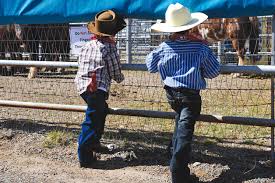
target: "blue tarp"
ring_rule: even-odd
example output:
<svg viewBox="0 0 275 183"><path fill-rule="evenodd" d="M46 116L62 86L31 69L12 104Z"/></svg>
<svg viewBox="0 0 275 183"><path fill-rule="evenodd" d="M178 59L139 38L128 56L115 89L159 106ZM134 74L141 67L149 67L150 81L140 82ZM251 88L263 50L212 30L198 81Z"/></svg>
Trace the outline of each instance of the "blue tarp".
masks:
<svg viewBox="0 0 275 183"><path fill-rule="evenodd" d="M57 23L90 21L98 11L108 9L112 9L120 13L126 17L148 19L163 19L164 17L165 11L169 4L178 2L191 9L192 12L199 11L206 13L211 18L220 17L218 18L227 17L252 16L271 15L275 13L275 0L0 0L0 24L15 23L22 23L26 24L39 23Z"/></svg>

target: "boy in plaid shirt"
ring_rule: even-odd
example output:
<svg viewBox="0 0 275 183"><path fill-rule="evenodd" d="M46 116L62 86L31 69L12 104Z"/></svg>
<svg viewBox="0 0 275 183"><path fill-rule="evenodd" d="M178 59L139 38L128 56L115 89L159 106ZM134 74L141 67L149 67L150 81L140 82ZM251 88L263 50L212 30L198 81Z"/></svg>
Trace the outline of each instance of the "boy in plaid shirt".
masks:
<svg viewBox="0 0 275 183"><path fill-rule="evenodd" d="M114 12L110 10L99 12L95 17L95 21L88 24L88 29L93 35L92 40L87 43L81 50L78 62L79 68L75 80L78 92L83 99L87 104L86 116L82 126L78 141L78 156L80 164L80 167L91 167L96 160L96 152L100 150L101 147L100 142L101 137L104 131L105 119L108 112L108 106L106 102L109 92L112 79L119 83L124 80L124 76L121 71L120 59L118 54L114 37L116 33L123 29L126 25L123 19Z"/></svg>

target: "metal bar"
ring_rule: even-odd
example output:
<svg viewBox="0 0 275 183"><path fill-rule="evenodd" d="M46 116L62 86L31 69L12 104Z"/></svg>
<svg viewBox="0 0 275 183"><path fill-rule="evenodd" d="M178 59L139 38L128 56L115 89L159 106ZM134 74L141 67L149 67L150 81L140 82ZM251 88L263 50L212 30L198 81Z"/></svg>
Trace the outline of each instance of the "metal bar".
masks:
<svg viewBox="0 0 275 183"><path fill-rule="evenodd" d="M267 127L275 127L275 120L262 118L239 117L230 116L208 115L203 114L199 117L198 121L209 122L221 123L234 124L249 125ZM53 104L47 103L42 103L24 102L18 101L0 100L0 106L11 107L27 108L36 109L40 109L55 110L62 111L81 112L85 112L86 108L86 106L73 105ZM177 113L171 112L167 112L147 110L126 109L114 108L109 108L109 114L118 115L134 116L145 117L157 118L170 119L174 119L176 114Z"/></svg>
<svg viewBox="0 0 275 183"><path fill-rule="evenodd" d="M271 34L267 34L269 33L265 34L259 34L260 37L271 37L273 35Z"/></svg>
<svg viewBox="0 0 275 183"><path fill-rule="evenodd" d="M221 63L222 47L221 41L218 41L218 52L217 50L218 58L219 62Z"/></svg>
<svg viewBox="0 0 275 183"><path fill-rule="evenodd" d="M36 61L16 60L0 60L0 66L15 66L36 67L52 67L67 68L78 67L78 63L76 62L66 62L46 61L42 62ZM274 74L275 72L275 66L266 65L244 66L238 66L224 65L222 66L221 67L221 73L241 73L262 74ZM147 71L147 68L145 64L122 64L122 70L126 70Z"/></svg>
<svg viewBox="0 0 275 183"><path fill-rule="evenodd" d="M80 22L78 23L69 23L70 26L86 26L88 22Z"/></svg>
<svg viewBox="0 0 275 183"><path fill-rule="evenodd" d="M11 107L27 108L36 109L44 109L51 110L64 111L81 112L85 111L86 109L86 107L84 106L68 105L58 104L42 103L26 102L16 101L4 100L0 100L0 106Z"/></svg>
<svg viewBox="0 0 275 183"><path fill-rule="evenodd" d="M43 60L42 59L42 46L40 42L39 44L38 48L39 46L38 55L39 61Z"/></svg>
<svg viewBox="0 0 275 183"><path fill-rule="evenodd" d="M269 56L273 53L271 52L259 52L256 54L252 54L248 52L243 55L246 57L257 56L260 55L265 56ZM228 51L228 52L223 53L223 55L237 55L237 52Z"/></svg>
<svg viewBox="0 0 275 183"><path fill-rule="evenodd" d="M132 43L131 39L132 35L132 21L129 17L127 20L127 25L126 34L127 38L126 43L126 51L127 59L126 59L128 64L131 64L132 62Z"/></svg>
<svg viewBox="0 0 275 183"><path fill-rule="evenodd" d="M58 67L67 68L74 67L78 67L78 63L76 62L64 62L48 61L38 62L40 61L35 61L17 60L0 60L0 66L17 66L34 67Z"/></svg>
<svg viewBox="0 0 275 183"><path fill-rule="evenodd" d="M272 48L271 65L273 65L274 67L275 63L275 15L273 15L272 20ZM271 130L271 159L273 163L274 164L275 164L275 160L274 145L274 127L272 127ZM271 95L271 100L272 98L271 102L272 106L271 104L272 109L271 110L272 114L271 119L274 120L274 75L271 79L272 82L270 83L272 84L271 89L272 89L271 92L272 92Z"/></svg>
<svg viewBox="0 0 275 183"><path fill-rule="evenodd" d="M261 17L272 17L272 15L266 15L262 16L256 16L260 18Z"/></svg>
<svg viewBox="0 0 275 183"><path fill-rule="evenodd" d="M274 76L272 74L271 81L271 120L274 120L274 111L275 113L274 108L274 84L275 84L274 80ZM275 158L274 160L275 157L274 156L274 127L271 127L271 159L274 165Z"/></svg>

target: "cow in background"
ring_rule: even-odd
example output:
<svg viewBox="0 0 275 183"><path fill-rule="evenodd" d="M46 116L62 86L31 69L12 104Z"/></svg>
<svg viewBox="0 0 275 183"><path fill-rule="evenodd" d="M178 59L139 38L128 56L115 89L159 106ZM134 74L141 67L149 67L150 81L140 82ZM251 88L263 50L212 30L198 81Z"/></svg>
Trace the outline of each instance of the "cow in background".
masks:
<svg viewBox="0 0 275 183"><path fill-rule="evenodd" d="M22 39L26 45L26 50L30 55L30 60L41 61L47 60L48 61L67 61L69 58L70 47L69 38L69 24L32 24L30 25L20 25L21 29L21 35ZM36 76L38 69L35 67L31 67L29 73L28 78L33 78Z"/></svg>
<svg viewBox="0 0 275 183"><path fill-rule="evenodd" d="M219 41L230 40L232 43L232 47L236 50L238 58L238 65L244 65L244 59L246 50L245 49L245 44L248 39L249 43L249 49L250 53L255 56L250 57L253 65L257 63L256 62L258 57L253 54L258 54L259 44L259 37L260 29L259 22L257 17L242 17L238 18L209 19L202 24L193 29L193 31L201 34L203 38L212 43Z"/></svg>
<svg viewBox="0 0 275 183"><path fill-rule="evenodd" d="M22 53L23 53L25 49L25 45L22 40L20 29L18 29L18 25L14 24L11 24L7 25L0 25L0 59L18 60L22 60ZM6 66L2 66L4 67L0 67L0 71L2 75L12 75L16 72L21 70L18 66L16 70L15 67Z"/></svg>
<svg viewBox="0 0 275 183"><path fill-rule="evenodd" d="M236 50L238 58L238 65L244 65L244 60L246 50L245 49L245 44L248 39L249 43L249 50L252 55L254 55L250 57L253 65L254 65L259 57L254 54L257 54L259 49L259 39L260 29L259 22L257 17L242 17L238 18L224 18L208 19L203 23L196 27L191 30L193 33L200 34L202 38L206 40L210 43L221 41L226 41L228 40L232 42L232 47ZM166 39L169 39L169 36L167 34L157 33L153 33L151 37L152 44L150 45L154 46L158 45Z"/></svg>

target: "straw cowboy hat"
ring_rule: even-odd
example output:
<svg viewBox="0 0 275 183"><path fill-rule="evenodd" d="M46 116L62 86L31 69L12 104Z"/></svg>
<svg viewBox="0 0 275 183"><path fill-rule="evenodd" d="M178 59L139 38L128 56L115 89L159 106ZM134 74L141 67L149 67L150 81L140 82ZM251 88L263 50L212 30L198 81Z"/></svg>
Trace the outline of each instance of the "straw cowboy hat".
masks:
<svg viewBox="0 0 275 183"><path fill-rule="evenodd" d="M102 36L113 36L125 27L126 27L126 23L121 16L120 16L113 11L111 10L104 10L104 11L97 13L95 17L95 21L89 22L88 25L88 29L91 33Z"/></svg>
<svg viewBox="0 0 275 183"><path fill-rule="evenodd" d="M208 17L206 14L200 12L192 13L185 7L179 3L175 3L177 4L170 4L166 11L165 16L165 21L164 23L158 22L150 27L155 31L162 32L179 32L187 30L192 28L200 24L205 21Z"/></svg>

